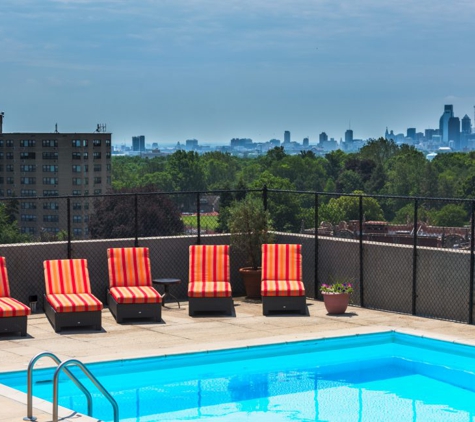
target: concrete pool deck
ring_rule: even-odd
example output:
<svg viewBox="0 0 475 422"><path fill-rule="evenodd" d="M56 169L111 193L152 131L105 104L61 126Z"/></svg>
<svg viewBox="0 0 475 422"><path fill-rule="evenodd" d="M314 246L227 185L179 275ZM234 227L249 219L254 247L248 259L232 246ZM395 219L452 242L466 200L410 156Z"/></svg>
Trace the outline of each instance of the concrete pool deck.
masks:
<svg viewBox="0 0 475 422"><path fill-rule="evenodd" d="M322 302L307 299L309 316L290 314L267 316L262 316L262 303L235 297L235 316L209 315L189 318L187 302L181 302L181 309L173 302L163 309L161 323L138 321L118 325L107 308L103 310L102 331L76 329L55 333L44 314L35 314L29 317L27 338L0 334L0 373L26 369L31 358L41 352L48 351L54 353L62 360L74 358L86 363L91 362L209 350L310 339L369 333L391 330L463 343L475 345L475 326L451 322L353 307L349 307L345 315L328 316ZM0 422L12 421L22 421L27 414L26 395L4 386L0 385ZM35 399L33 413L39 422L51 421L52 404ZM63 409L59 414L66 417L63 421L95 421L83 415L66 416L71 413ZM36 368L53 366L51 359L42 359L36 363Z"/></svg>

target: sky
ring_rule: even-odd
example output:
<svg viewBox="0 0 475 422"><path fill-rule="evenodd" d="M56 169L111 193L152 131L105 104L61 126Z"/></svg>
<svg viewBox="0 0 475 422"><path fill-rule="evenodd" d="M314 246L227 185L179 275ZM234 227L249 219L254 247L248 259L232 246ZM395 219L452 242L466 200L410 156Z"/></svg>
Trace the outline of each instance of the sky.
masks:
<svg viewBox="0 0 475 422"><path fill-rule="evenodd" d="M467 113L473 122L475 101L475 0L197 0L0 0L0 110L5 112L3 132L53 132L57 122L59 132L93 132L98 124L106 124L114 143L130 143L133 135L145 135L147 143L174 143L196 138L202 145L214 143L228 144L231 138L250 138L257 142L283 138L285 129L291 131L291 140L301 142L304 137L310 137L310 144L317 144L320 132L339 140L350 127L356 138L365 139L382 137L386 128L405 133L407 128L436 128L445 104L454 104L454 114L461 118Z"/></svg>

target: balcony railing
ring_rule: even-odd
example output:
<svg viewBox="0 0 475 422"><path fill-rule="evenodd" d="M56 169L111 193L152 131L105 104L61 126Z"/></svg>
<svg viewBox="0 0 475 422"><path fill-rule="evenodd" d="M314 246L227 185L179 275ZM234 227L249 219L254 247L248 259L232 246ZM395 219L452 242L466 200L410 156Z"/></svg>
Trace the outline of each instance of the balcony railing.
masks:
<svg viewBox="0 0 475 422"><path fill-rule="evenodd" d="M34 197L2 199L5 208L14 211L25 237L18 243L0 245L0 254L7 257L12 295L27 304L36 298L41 309L44 290L42 266L45 259L88 258L93 293L104 300L108 281L106 251L107 247L128 246L148 246L151 252L153 277L175 277L183 280L173 293L186 298L188 271L188 247L193 244L209 244L230 243L220 203L241 197L245 194L258 196L269 211L278 243L302 243L304 258L304 282L308 297L320 299L320 284L343 278L351 278L356 286L351 300L357 306L473 324L474 302L474 217L475 201L449 198L440 198L352 195L277 190L264 188L259 190L198 192L154 192L98 196ZM466 224L455 227L431 224L429 215L449 204L457 206L456 210ZM245 257L231 248L231 275L234 295L244 295L244 288L238 274L238 268L245 265ZM96 209L107 200L111 215L98 222ZM36 221L31 221L22 215L37 215ZM396 210L406 213L402 221Z"/></svg>

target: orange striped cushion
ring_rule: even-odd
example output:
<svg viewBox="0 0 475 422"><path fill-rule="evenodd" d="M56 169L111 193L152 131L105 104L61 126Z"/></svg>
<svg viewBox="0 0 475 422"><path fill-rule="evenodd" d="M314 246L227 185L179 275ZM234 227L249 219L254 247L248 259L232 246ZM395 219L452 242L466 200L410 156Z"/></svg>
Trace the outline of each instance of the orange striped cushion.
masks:
<svg viewBox="0 0 475 422"><path fill-rule="evenodd" d="M206 297L231 297L232 293L231 290L231 286L229 282L205 282L197 281L199 282L189 283L188 288L188 296L193 298Z"/></svg>
<svg viewBox="0 0 475 422"><path fill-rule="evenodd" d="M303 283L300 281L275 281L267 280L262 282L261 287L261 295L269 297L270 296L281 296L285 297L292 296L305 296L305 289Z"/></svg>
<svg viewBox="0 0 475 422"><path fill-rule="evenodd" d="M96 311L102 310L103 304L93 295L89 293L82 293L76 294L71 293L67 294L47 294L46 298L50 305L54 308L56 312L73 312Z"/></svg>
<svg viewBox="0 0 475 422"><path fill-rule="evenodd" d="M264 244L262 247L262 280L275 280L298 281L302 281L302 264L301 245L297 244Z"/></svg>
<svg viewBox="0 0 475 422"><path fill-rule="evenodd" d="M161 303L162 299L161 295L152 287L144 286L140 286L136 287L110 287L110 293L117 303L123 304L138 303Z"/></svg>
<svg viewBox="0 0 475 422"><path fill-rule="evenodd" d="M138 286L147 286L152 287L151 267L148 248L110 248L108 251L109 287Z"/></svg>
<svg viewBox="0 0 475 422"><path fill-rule="evenodd" d="M15 299L8 297L2 297L0 300L0 317L14 317L25 316L30 315L31 311L29 307L20 302Z"/></svg>
<svg viewBox="0 0 475 422"><path fill-rule="evenodd" d="M192 245L189 249L190 253L189 258L189 280L191 284L198 281L205 282L229 282L230 278L229 255L229 245Z"/></svg>
<svg viewBox="0 0 475 422"><path fill-rule="evenodd" d="M6 266L6 261L4 257L0 257L0 297L9 297L10 295L8 276Z"/></svg>
<svg viewBox="0 0 475 422"><path fill-rule="evenodd" d="M83 259L68 259L64 260L50 260L44 261L44 270L46 285L46 294L70 294L91 293L89 275L87 265L87 260Z"/></svg>

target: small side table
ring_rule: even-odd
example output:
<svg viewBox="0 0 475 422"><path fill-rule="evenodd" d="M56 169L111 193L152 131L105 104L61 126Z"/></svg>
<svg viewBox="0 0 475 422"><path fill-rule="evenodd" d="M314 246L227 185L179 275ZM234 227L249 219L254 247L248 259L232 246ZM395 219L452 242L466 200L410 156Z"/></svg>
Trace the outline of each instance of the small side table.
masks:
<svg viewBox="0 0 475 422"><path fill-rule="evenodd" d="M161 278L152 280L152 284L160 285L164 286L164 293L162 297L162 306L165 306L165 298L168 296L174 298L177 303L179 308L180 308L180 304L176 296L170 293L169 289L170 285L180 284L181 283L181 279L173 278Z"/></svg>

